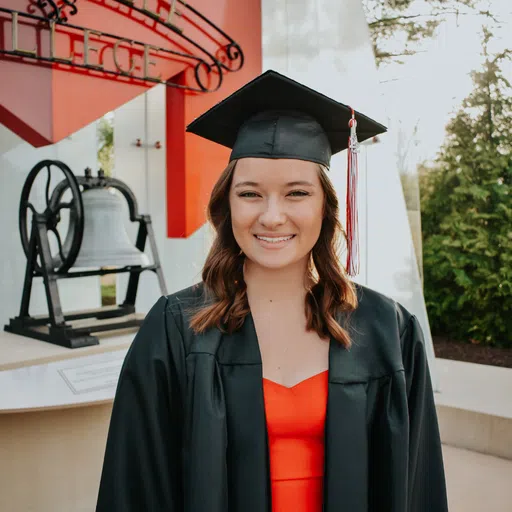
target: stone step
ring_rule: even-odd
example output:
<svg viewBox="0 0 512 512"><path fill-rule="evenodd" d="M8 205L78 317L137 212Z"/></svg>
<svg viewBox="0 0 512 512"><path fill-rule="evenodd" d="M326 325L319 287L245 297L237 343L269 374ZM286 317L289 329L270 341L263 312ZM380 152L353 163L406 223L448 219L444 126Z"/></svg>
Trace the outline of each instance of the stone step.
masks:
<svg viewBox="0 0 512 512"><path fill-rule="evenodd" d="M441 359L436 359L436 366L438 381L438 390L435 394L435 398L442 440L444 444L507 459L512 460L512 369Z"/></svg>

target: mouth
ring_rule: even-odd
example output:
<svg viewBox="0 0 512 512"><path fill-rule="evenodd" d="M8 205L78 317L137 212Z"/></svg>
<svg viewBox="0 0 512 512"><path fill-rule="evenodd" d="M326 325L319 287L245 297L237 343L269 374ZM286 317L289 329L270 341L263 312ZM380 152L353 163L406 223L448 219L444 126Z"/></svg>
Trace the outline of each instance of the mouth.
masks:
<svg viewBox="0 0 512 512"><path fill-rule="evenodd" d="M262 245L269 247L279 247L286 244L288 242L293 239L297 235L293 234L292 235L282 236L271 236L253 235Z"/></svg>

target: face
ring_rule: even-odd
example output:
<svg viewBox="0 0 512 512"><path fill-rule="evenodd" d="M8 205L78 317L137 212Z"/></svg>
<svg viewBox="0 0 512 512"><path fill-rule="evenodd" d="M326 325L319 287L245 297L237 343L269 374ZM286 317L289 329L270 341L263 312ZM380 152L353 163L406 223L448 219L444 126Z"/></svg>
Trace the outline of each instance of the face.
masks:
<svg viewBox="0 0 512 512"><path fill-rule="evenodd" d="M318 174L318 167L316 163L299 160L283 159L245 158L238 161L234 173L230 191L230 207L234 237L247 258L254 263L267 268L276 269L306 261L320 234L323 217L324 195Z"/></svg>

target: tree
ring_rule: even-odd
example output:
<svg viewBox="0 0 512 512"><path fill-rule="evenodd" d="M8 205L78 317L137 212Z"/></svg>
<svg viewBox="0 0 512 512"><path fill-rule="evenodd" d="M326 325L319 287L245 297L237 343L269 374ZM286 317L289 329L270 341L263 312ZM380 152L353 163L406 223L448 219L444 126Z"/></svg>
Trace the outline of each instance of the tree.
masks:
<svg viewBox="0 0 512 512"><path fill-rule="evenodd" d="M107 176L111 176L112 174L114 163L114 130L112 117L106 116L100 119L97 125L97 133L98 145L97 156L101 169L104 170Z"/></svg>
<svg viewBox="0 0 512 512"><path fill-rule="evenodd" d="M392 61L403 63L403 58L421 51L421 44L424 40L432 37L440 23L450 15L459 16L471 14L478 14L495 19L490 12L478 8L481 2L477 0L362 0L368 22L377 65Z"/></svg>
<svg viewBox="0 0 512 512"><path fill-rule="evenodd" d="M512 114L512 88L499 67L511 54L510 50L491 55L488 49L492 36L488 30L484 30L483 41L484 64L481 70L472 73L474 88L447 127L447 136L433 167L421 166L420 171L424 259L424 273L425 295L433 332L448 334L458 339L471 339L475 342L512 346L512 133L510 129Z"/></svg>

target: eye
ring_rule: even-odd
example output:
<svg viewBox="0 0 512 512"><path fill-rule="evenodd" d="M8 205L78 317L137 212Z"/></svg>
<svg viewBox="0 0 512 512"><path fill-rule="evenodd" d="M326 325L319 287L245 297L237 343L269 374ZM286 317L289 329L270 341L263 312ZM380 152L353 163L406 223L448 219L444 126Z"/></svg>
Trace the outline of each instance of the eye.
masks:
<svg viewBox="0 0 512 512"><path fill-rule="evenodd" d="M258 197L258 195L256 192L252 192L248 191L246 192L242 192L237 196L242 197L251 198Z"/></svg>
<svg viewBox="0 0 512 512"><path fill-rule="evenodd" d="M304 191L296 190L298 191L293 191L288 194L289 195L293 197L302 197L311 195L308 192Z"/></svg>

